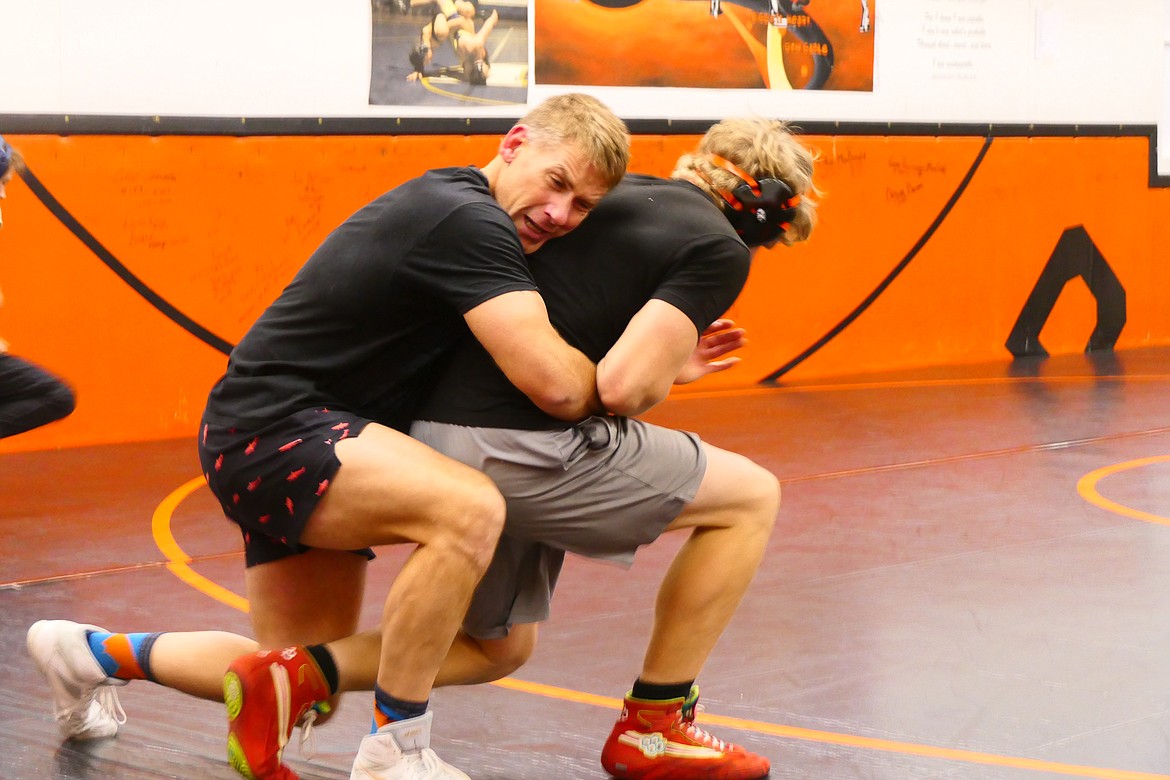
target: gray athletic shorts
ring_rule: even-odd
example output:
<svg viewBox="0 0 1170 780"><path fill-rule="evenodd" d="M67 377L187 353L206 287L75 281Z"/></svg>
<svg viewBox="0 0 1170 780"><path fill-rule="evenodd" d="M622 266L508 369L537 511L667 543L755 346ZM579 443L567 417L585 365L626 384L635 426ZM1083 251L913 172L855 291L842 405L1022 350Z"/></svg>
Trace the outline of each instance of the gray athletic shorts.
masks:
<svg viewBox="0 0 1170 780"><path fill-rule="evenodd" d="M466 633L481 638L505 637L511 624L547 620L551 598L566 551L629 566L638 547L655 540L694 498L706 470L706 456L698 436L622 417L592 417L568 429L541 431L470 427L422 421L413 424L410 434L435 449L490 476L507 501L507 520L496 554L476 592L464 623Z"/></svg>

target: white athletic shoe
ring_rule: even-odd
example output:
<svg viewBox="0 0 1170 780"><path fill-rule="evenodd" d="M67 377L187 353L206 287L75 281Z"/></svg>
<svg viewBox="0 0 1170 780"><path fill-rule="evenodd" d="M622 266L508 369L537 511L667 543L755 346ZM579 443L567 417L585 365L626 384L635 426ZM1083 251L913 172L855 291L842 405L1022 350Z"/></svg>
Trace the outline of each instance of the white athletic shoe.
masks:
<svg viewBox="0 0 1170 780"><path fill-rule="evenodd" d="M87 639L87 631L105 631L100 627L63 620L43 620L32 624L27 635L27 648L36 665L48 682L54 699L54 713L64 738L82 740L112 737L117 733L119 725L125 723L126 717L113 686L125 685L127 681L108 677L90 650Z"/></svg>
<svg viewBox="0 0 1170 780"><path fill-rule="evenodd" d="M374 733L364 737L352 768L351 780L471 780L466 774L441 760L429 746L430 729L433 716L430 711L422 716L388 724Z"/></svg>

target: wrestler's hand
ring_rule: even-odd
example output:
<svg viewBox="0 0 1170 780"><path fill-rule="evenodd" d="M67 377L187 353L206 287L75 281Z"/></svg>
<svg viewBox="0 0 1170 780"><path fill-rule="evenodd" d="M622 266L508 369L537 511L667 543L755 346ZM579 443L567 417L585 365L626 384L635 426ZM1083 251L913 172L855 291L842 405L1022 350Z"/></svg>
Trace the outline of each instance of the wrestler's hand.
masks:
<svg viewBox="0 0 1170 780"><path fill-rule="evenodd" d="M745 329L736 327L732 320L720 319L711 324L700 336L697 346L674 380L674 384L684 384L692 382L710 374L729 369L741 361L739 357L722 357L744 346L747 342Z"/></svg>

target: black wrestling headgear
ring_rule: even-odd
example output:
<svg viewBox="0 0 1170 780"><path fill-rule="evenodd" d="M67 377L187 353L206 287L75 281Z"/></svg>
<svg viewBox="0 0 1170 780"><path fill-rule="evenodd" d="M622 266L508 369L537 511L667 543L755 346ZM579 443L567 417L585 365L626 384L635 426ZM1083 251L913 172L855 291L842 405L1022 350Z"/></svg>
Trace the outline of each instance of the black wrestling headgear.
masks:
<svg viewBox="0 0 1170 780"><path fill-rule="evenodd" d="M796 214L796 207L800 200L786 183L779 179L767 178L757 181L733 163L714 153L707 155L707 159L713 164L731 173L742 181L731 191L719 190L718 194L724 199L723 211L742 240L750 247L756 247L772 243L782 235Z"/></svg>

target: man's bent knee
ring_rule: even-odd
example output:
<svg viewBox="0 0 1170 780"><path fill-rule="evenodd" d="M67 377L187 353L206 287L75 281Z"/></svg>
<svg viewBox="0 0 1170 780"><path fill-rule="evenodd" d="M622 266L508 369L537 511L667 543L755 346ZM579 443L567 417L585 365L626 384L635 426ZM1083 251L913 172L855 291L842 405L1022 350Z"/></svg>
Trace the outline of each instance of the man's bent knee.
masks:
<svg viewBox="0 0 1170 780"><path fill-rule="evenodd" d="M490 480L481 474L476 474L483 481L478 484L470 485L459 496L454 497L442 513L433 543L448 546L457 554L467 559L474 568L485 572L491 560L504 525L506 510L505 500Z"/></svg>
<svg viewBox="0 0 1170 780"><path fill-rule="evenodd" d="M769 534L778 514L780 501L780 482L772 473L745 457L710 447L707 472L695 498L666 530L700 527L734 527Z"/></svg>
<svg viewBox="0 0 1170 780"><path fill-rule="evenodd" d="M743 521L755 525L760 532L769 536L776 521L780 506L781 490L778 478L767 470L753 463L750 471L751 477L741 483L745 492L744 499L747 503L748 511L744 513Z"/></svg>
<svg viewBox="0 0 1170 780"><path fill-rule="evenodd" d="M760 513L768 516L773 522L779 509L781 498L781 487L778 478L773 474L762 467L753 464L753 477L746 489L750 491L753 502Z"/></svg>
<svg viewBox="0 0 1170 780"><path fill-rule="evenodd" d="M537 624L522 624L513 626L507 638L496 640L475 640L492 668L492 679L500 679L518 670L529 660L536 646Z"/></svg>

